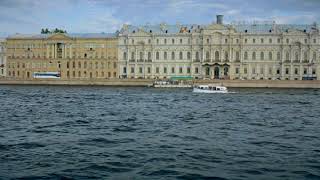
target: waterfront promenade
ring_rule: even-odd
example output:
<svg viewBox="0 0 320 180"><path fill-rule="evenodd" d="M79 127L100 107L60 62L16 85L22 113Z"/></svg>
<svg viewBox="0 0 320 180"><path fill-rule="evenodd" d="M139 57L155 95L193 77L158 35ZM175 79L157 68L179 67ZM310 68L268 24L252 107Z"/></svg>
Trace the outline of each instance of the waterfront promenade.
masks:
<svg viewBox="0 0 320 180"><path fill-rule="evenodd" d="M155 81L152 79L81 79L73 80L75 79L70 80L48 79L24 80L11 79L5 78L0 78L0 85L73 85L88 86L92 85L97 86L95 85L108 86L146 86L150 85ZM196 84L201 84L220 83L227 87L236 88L315 88L320 89L320 80L312 81L301 81L279 80L194 80L193 83Z"/></svg>

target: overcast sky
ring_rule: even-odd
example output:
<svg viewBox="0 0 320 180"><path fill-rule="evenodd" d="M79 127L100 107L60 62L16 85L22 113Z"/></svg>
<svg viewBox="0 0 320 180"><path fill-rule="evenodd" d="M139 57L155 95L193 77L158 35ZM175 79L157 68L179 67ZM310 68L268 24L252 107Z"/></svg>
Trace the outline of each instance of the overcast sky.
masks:
<svg viewBox="0 0 320 180"><path fill-rule="evenodd" d="M17 33L40 33L41 28L61 28L73 33L102 32L114 32L121 27L123 23L138 25L143 25L147 23L154 24L165 22L169 24L174 24L178 23L185 24L207 24L215 21L215 14L221 14L225 15L224 21L228 23L235 21L252 21L257 20L262 21L266 20L270 21L274 20L278 23L287 23L310 24L313 22L320 22L320 0L0 0L0 36Z"/></svg>

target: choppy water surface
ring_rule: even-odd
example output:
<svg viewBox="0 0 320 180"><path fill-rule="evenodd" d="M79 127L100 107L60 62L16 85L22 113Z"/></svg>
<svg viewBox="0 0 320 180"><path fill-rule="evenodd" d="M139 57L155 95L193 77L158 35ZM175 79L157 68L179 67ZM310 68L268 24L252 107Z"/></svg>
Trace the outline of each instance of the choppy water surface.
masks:
<svg viewBox="0 0 320 180"><path fill-rule="evenodd" d="M239 89L233 89L236 94L193 94L190 89L159 89L137 88L94 87L42 86L0 86L0 179L166 179L300 179L320 179L320 90Z"/></svg>

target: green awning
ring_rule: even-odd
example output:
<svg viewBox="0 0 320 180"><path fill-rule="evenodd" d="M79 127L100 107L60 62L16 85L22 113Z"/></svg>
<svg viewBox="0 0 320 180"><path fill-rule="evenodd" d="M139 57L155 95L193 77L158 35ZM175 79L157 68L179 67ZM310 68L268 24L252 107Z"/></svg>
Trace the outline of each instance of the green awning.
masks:
<svg viewBox="0 0 320 180"><path fill-rule="evenodd" d="M171 80L191 80L194 78L191 76L174 76L169 79Z"/></svg>

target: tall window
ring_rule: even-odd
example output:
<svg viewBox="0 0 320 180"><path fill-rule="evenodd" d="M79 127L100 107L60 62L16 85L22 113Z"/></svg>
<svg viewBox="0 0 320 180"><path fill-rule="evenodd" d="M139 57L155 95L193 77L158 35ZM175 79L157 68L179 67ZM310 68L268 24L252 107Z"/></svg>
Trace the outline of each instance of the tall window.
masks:
<svg viewBox="0 0 320 180"><path fill-rule="evenodd" d="M225 60L228 61L229 59L228 52L225 52Z"/></svg>
<svg viewBox="0 0 320 180"><path fill-rule="evenodd" d="M164 52L164 59L167 60L167 52Z"/></svg>
<svg viewBox="0 0 320 180"><path fill-rule="evenodd" d="M236 59L237 61L240 60L240 54L237 50L236 55Z"/></svg>
<svg viewBox="0 0 320 180"><path fill-rule="evenodd" d="M277 52L277 60L281 60L281 56L280 52Z"/></svg>
<svg viewBox="0 0 320 180"><path fill-rule="evenodd" d="M272 60L273 59L272 54L272 52L269 52L269 60Z"/></svg>
<svg viewBox="0 0 320 180"><path fill-rule="evenodd" d="M219 52L217 50L215 53L215 60L218 61L219 61Z"/></svg>
<svg viewBox="0 0 320 180"><path fill-rule="evenodd" d="M253 52L252 55L252 60L256 60L256 52Z"/></svg>
<svg viewBox="0 0 320 180"><path fill-rule="evenodd" d="M172 52L171 56L172 60L175 60L175 52Z"/></svg>
<svg viewBox="0 0 320 180"><path fill-rule="evenodd" d="M295 61L299 61L299 56L298 52L295 52Z"/></svg>
<svg viewBox="0 0 320 180"><path fill-rule="evenodd" d="M167 44L167 39L164 39L164 44Z"/></svg>
<svg viewBox="0 0 320 180"><path fill-rule="evenodd" d="M187 59L190 60L191 58L191 52L187 52Z"/></svg>
<svg viewBox="0 0 320 180"><path fill-rule="evenodd" d="M175 40L173 38L172 40L172 44L175 44Z"/></svg>
<svg viewBox="0 0 320 180"><path fill-rule="evenodd" d="M143 60L143 52L140 52L140 60Z"/></svg>
<svg viewBox="0 0 320 180"><path fill-rule="evenodd" d="M127 53L125 51L123 54L123 59L126 60L127 60Z"/></svg>
<svg viewBox="0 0 320 180"><path fill-rule="evenodd" d="M151 52L148 52L148 60L151 60Z"/></svg>
<svg viewBox="0 0 320 180"><path fill-rule="evenodd" d="M304 52L304 60L307 61L308 59L307 52Z"/></svg>
<svg viewBox="0 0 320 180"><path fill-rule="evenodd" d="M180 52L179 55L179 59L182 60L183 58L183 52Z"/></svg>
<svg viewBox="0 0 320 180"><path fill-rule="evenodd" d="M199 60L199 52L196 52L196 60Z"/></svg>
<svg viewBox="0 0 320 180"><path fill-rule="evenodd" d="M245 52L244 55L244 59L247 60L248 60L248 52Z"/></svg>
<svg viewBox="0 0 320 180"><path fill-rule="evenodd" d="M264 60L264 52L261 52L260 55L260 59L263 60Z"/></svg>
<svg viewBox="0 0 320 180"><path fill-rule="evenodd" d="M313 59L311 60L316 61L316 52L313 52Z"/></svg>
<svg viewBox="0 0 320 180"><path fill-rule="evenodd" d="M286 52L286 61L289 61L290 60L290 56L289 52Z"/></svg>
<svg viewBox="0 0 320 180"><path fill-rule="evenodd" d="M159 52L156 52L156 59L159 60Z"/></svg>
<svg viewBox="0 0 320 180"><path fill-rule="evenodd" d="M209 60L210 58L210 54L207 50L206 55L206 60Z"/></svg>
<svg viewBox="0 0 320 180"><path fill-rule="evenodd" d="M135 58L135 53L133 51L131 54L131 60L134 60Z"/></svg>

